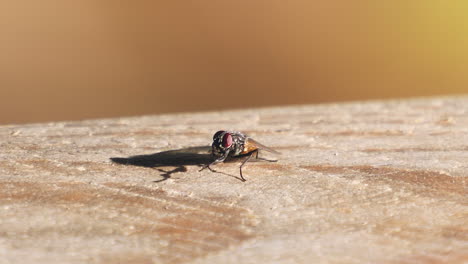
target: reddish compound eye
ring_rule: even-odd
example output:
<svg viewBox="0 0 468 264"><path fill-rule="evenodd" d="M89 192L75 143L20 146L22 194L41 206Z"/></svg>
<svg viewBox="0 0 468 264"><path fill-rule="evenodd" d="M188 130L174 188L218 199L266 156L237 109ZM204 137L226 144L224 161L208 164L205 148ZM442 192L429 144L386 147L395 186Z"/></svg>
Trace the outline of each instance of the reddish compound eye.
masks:
<svg viewBox="0 0 468 264"><path fill-rule="evenodd" d="M218 131L213 135L213 140L216 140L219 136L220 138L221 133L222 134L226 132L222 130Z"/></svg>
<svg viewBox="0 0 468 264"><path fill-rule="evenodd" d="M228 148L232 145L233 141L232 136L230 133L225 133L223 137L222 144L224 148Z"/></svg>

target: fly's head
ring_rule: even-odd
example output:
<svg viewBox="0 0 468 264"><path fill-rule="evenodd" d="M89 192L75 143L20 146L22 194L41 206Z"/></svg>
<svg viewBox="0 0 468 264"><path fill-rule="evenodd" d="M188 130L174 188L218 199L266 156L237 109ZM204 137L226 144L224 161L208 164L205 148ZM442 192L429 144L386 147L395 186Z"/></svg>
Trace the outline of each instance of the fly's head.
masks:
<svg viewBox="0 0 468 264"><path fill-rule="evenodd" d="M220 157L224 156L228 151L230 156L238 155L242 151L245 139L245 135L238 132L233 132L225 131L221 130L216 132L213 137L212 152L215 157Z"/></svg>
<svg viewBox="0 0 468 264"><path fill-rule="evenodd" d="M219 157L224 156L226 152L230 151L230 150L233 146L233 139L231 133L224 131L218 131L213 135L212 152L215 157Z"/></svg>

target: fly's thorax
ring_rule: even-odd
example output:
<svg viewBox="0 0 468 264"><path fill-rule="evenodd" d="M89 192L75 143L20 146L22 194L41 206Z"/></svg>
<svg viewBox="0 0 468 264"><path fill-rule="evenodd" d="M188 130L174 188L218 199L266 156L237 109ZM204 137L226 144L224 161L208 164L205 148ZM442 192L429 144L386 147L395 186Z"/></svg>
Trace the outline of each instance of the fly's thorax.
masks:
<svg viewBox="0 0 468 264"><path fill-rule="evenodd" d="M244 134L240 133L234 133L236 134L232 134L233 142L232 146L231 147L232 156L236 156L242 154L244 151L244 146L246 138L246 137Z"/></svg>

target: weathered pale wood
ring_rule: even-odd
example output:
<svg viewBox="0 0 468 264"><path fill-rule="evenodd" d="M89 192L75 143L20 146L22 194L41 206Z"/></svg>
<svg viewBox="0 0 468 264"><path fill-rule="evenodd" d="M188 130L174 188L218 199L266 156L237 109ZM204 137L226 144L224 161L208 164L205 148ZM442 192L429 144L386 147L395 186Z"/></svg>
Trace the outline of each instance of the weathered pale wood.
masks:
<svg viewBox="0 0 468 264"><path fill-rule="evenodd" d="M459 97L286 107L212 113L183 114L74 122L6 126L0 127L0 263L343 263L468 263L468 200L467 196L468 154L468 97ZM243 169L247 182L237 179L239 160L217 166L218 174L205 170L199 173L200 165L211 160L207 150L213 133L220 129L240 130L283 153L278 162L251 162Z"/></svg>

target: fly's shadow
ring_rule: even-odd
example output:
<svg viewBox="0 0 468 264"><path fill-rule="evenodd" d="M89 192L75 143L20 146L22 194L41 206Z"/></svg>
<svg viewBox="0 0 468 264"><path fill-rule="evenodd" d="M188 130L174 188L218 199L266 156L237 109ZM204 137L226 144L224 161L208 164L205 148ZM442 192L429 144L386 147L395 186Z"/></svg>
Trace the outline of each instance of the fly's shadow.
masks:
<svg viewBox="0 0 468 264"><path fill-rule="evenodd" d="M189 147L180 149L164 151L152 154L132 156L126 158L118 157L109 158L115 163L126 165L130 165L150 168L154 168L161 172L163 179L154 181L159 182L166 180L171 177L172 174L178 172L186 172L187 170L186 166L200 166L212 162L213 158L210 151L212 147L208 146L197 146L195 147ZM176 167L172 170L166 171L159 167L165 167L170 166Z"/></svg>

